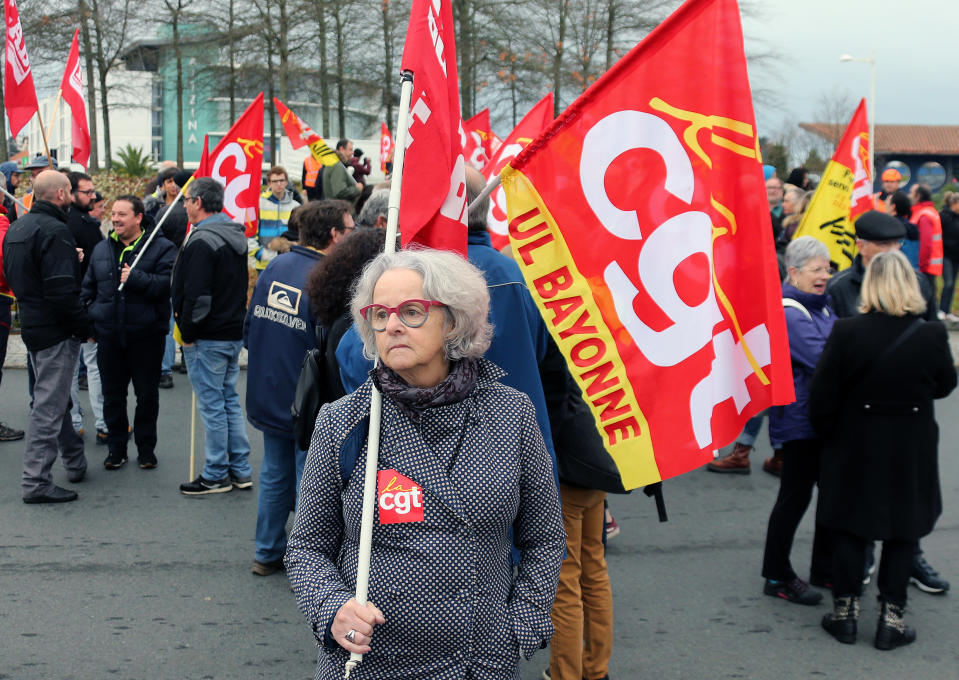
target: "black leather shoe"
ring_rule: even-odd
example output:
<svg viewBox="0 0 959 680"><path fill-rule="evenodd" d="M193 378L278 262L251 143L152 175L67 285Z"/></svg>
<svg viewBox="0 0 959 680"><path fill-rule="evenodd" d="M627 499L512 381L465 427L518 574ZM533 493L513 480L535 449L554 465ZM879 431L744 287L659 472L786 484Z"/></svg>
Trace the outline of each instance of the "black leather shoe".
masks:
<svg viewBox="0 0 959 680"><path fill-rule="evenodd" d="M28 496L23 498L23 502L27 504L50 503L60 503L69 502L77 500L78 496L76 492L62 488L58 486L54 486L51 490L43 494L34 495Z"/></svg>

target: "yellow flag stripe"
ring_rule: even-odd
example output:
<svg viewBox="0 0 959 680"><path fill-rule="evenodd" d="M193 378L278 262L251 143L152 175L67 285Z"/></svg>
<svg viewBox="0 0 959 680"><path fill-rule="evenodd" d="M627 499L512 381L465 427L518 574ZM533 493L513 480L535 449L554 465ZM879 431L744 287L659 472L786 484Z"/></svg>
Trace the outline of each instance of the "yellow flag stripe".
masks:
<svg viewBox="0 0 959 680"><path fill-rule="evenodd" d="M577 268L561 231L535 188L526 176L508 166L502 173L502 183L507 196L510 239L514 255L549 330L566 359L571 373L582 390L584 399L589 406L606 449L616 464L625 487L631 489L661 481L653 449L647 420L640 408L612 334L601 314L588 281Z"/></svg>
<svg viewBox="0 0 959 680"><path fill-rule="evenodd" d="M849 218L854 179L853 171L836 161L830 161L803 217L799 227L793 235L793 239L805 236L812 236L823 242L829 250L831 260L839 270L845 269L852 264L857 252L854 227Z"/></svg>

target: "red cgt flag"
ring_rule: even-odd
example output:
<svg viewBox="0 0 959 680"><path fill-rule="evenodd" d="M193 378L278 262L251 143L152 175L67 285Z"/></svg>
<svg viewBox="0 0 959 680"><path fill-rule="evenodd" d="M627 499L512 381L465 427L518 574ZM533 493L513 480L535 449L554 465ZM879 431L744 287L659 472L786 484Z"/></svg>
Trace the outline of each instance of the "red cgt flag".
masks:
<svg viewBox="0 0 959 680"><path fill-rule="evenodd" d="M509 197L510 237L513 251L547 323L582 391L626 488L634 488L687 472L711 460L713 450L734 440L747 419L773 404L789 403L794 399L790 358L736 0L689 0L572 104L548 130L525 149L501 175Z"/></svg>
<svg viewBox="0 0 959 680"><path fill-rule="evenodd" d="M400 213L403 247L414 242L430 247L466 253L467 217L465 166L461 143L461 122L451 0L413 0L401 69L413 71L414 77L405 160L405 178Z"/></svg>
<svg viewBox="0 0 959 680"><path fill-rule="evenodd" d="M27 53L18 10L15 0L5 0L5 12L6 34L4 97L5 105L10 122L11 133L15 138L34 114L39 111L30 63Z"/></svg>
<svg viewBox="0 0 959 680"><path fill-rule="evenodd" d="M392 161L394 146L394 141L387 125L384 121L381 125L380 152L379 158L381 171L386 174L387 167L386 164Z"/></svg>
<svg viewBox="0 0 959 680"><path fill-rule="evenodd" d="M63 99L71 107L72 121L72 130L73 160L86 168L88 163L91 148L91 144L86 113L80 64L78 42L79 29L76 29L60 87Z"/></svg>
<svg viewBox="0 0 959 680"><path fill-rule="evenodd" d="M262 175L264 96L261 92L211 152L201 158L200 166L194 173L193 178L211 177L224 186L224 211L233 220L244 225L248 237L256 234L258 219L259 198ZM204 150L208 147L205 139Z"/></svg>
<svg viewBox="0 0 959 680"><path fill-rule="evenodd" d="M500 172L534 139L538 137L553 121L554 98L552 93L548 93L529 111L501 145L483 174L487 181ZM490 196L490 206L487 221L492 243L495 248L500 249L509 244L506 194L501 184L493 190Z"/></svg>
<svg viewBox="0 0 959 680"><path fill-rule="evenodd" d="M332 166L340 162L339 156L326 143L321 136L317 133L278 99L274 97L273 101L281 118L281 122L293 148L298 149L308 145L314 159L325 166Z"/></svg>
<svg viewBox="0 0 959 680"><path fill-rule="evenodd" d="M486 108L462 123L465 134L463 146L463 151L466 161L479 171L485 173L493 154L491 150L492 140L494 136L491 129L489 108Z"/></svg>

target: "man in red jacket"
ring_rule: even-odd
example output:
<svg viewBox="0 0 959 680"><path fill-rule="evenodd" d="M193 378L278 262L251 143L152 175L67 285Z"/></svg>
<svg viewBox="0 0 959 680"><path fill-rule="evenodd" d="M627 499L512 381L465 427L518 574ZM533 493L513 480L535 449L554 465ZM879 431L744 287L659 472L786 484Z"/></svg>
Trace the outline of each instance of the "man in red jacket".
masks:
<svg viewBox="0 0 959 680"><path fill-rule="evenodd" d="M923 184L915 184L910 188L909 197L912 204L911 223L917 225L919 232L919 269L927 278L934 291L935 289L935 278L942 275L943 265L943 251L941 219L932 201L931 192L928 186Z"/></svg>

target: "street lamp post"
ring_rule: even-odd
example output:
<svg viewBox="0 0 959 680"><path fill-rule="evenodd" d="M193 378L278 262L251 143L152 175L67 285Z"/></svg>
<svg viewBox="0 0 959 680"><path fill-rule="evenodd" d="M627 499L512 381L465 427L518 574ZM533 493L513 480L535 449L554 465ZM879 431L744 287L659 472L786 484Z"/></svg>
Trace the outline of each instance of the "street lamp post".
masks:
<svg viewBox="0 0 959 680"><path fill-rule="evenodd" d="M862 62L870 64L870 86L869 109L869 162L871 173L871 178L874 183L877 182L875 160L875 147L877 141L875 135L875 114L876 80L875 69L876 65L875 58L875 53L872 49L870 58L856 58L849 54L845 54L840 57L840 62Z"/></svg>

